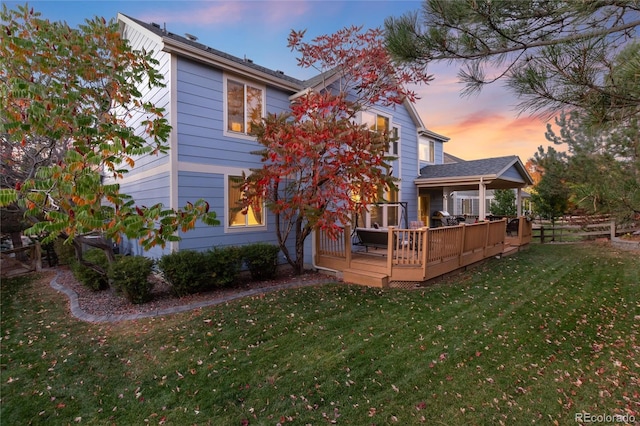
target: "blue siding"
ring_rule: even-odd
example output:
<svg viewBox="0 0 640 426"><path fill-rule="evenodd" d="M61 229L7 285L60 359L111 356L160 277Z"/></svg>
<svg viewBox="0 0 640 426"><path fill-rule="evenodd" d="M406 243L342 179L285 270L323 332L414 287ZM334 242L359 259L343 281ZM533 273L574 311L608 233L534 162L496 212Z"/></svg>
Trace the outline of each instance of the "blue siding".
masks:
<svg viewBox="0 0 640 426"><path fill-rule="evenodd" d="M171 55L162 51L162 46L158 44L141 32L131 27L125 27L124 37L128 39L133 49L139 50L154 51L153 57L160 63L155 67L165 76L164 82L166 87L157 87L152 90L148 89L144 82L138 86L143 95L142 102L150 102L156 106L165 109L165 118L169 119L171 113L170 102L171 86L170 82L171 76ZM149 170L160 165L166 164L168 160L168 154L162 154L160 155L147 155L135 158L135 166L131 172L131 175ZM133 113L131 117L126 120L128 125L135 128L143 128L141 122L147 119L147 115L138 111L129 111Z"/></svg>
<svg viewBox="0 0 640 426"><path fill-rule="evenodd" d="M150 207L158 203L162 203L165 207L169 207L169 176L167 172L157 175L129 182L121 185L122 192L131 195L135 201L136 205ZM143 255L154 258L158 258L169 251L168 247L163 248L159 246L153 248L145 252L136 240L130 240L125 237L120 245L121 253L126 254L139 255Z"/></svg>
<svg viewBox="0 0 640 426"><path fill-rule="evenodd" d="M178 136L179 146L178 157L179 161L244 168L260 165L258 157L252 154L259 146L256 141L248 137L232 137L224 135L223 98L223 72L182 58L178 62L178 85L177 89L178 105ZM267 112L276 113L288 109L289 103L288 98L290 94L267 86L265 96L265 104Z"/></svg>
<svg viewBox="0 0 640 426"><path fill-rule="evenodd" d="M434 144L434 163L437 164L444 164L444 143L436 140Z"/></svg>

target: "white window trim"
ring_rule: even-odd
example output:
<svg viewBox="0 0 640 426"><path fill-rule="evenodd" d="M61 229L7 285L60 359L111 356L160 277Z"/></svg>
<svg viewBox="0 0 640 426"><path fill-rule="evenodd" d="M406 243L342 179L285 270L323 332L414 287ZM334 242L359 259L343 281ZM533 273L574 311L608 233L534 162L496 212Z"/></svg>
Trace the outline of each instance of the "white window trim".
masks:
<svg viewBox="0 0 640 426"><path fill-rule="evenodd" d="M266 117L266 86L244 78L231 74L223 73L223 135L225 136L249 140L255 140L256 138L246 133L228 131L228 116L227 85L229 80L231 80L260 89L263 95L262 104L262 117ZM247 116L246 113L246 96L245 99L245 121Z"/></svg>
<svg viewBox="0 0 640 426"><path fill-rule="evenodd" d="M242 176L243 174L248 175L251 173L249 169L237 169L237 171L230 170L226 170L223 176L224 176L224 233L237 233L250 232L263 231L267 230L267 212L265 206L264 199L262 204L263 220L263 225L229 226L229 211L230 207L229 192L229 176Z"/></svg>
<svg viewBox="0 0 640 426"><path fill-rule="evenodd" d="M430 165L437 164L435 153L435 147L436 143L434 139L428 138L424 136L418 135L418 158L419 164L425 164ZM421 140L425 140L426 141L430 144L432 149L431 156L433 157L433 161L421 159Z"/></svg>
<svg viewBox="0 0 640 426"><path fill-rule="evenodd" d="M391 130L393 126L394 127L399 127L398 125L394 125L393 116L390 114L374 109L370 109L358 112L357 119L359 124L365 124L363 121L363 114L372 114L375 116L379 115L380 116L387 118L389 121L389 130Z"/></svg>

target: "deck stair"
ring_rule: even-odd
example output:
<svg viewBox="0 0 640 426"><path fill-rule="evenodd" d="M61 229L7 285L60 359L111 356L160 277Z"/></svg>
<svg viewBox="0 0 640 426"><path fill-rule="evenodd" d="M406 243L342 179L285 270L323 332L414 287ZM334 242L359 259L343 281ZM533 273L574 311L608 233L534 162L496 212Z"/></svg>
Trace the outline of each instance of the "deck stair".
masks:
<svg viewBox="0 0 640 426"><path fill-rule="evenodd" d="M379 288L389 288L389 276L384 273L380 273L367 270L348 268L343 271L343 279L345 282Z"/></svg>

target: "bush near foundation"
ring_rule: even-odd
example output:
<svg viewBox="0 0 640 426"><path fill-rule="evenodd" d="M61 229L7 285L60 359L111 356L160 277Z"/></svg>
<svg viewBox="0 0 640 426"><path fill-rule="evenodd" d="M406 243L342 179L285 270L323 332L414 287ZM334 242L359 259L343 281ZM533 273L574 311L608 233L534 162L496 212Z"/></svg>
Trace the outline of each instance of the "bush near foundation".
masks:
<svg viewBox="0 0 640 426"><path fill-rule="evenodd" d="M208 264L209 258L207 253L186 250L175 252L162 256L158 262L158 266L164 277L172 287L173 291L176 296L182 296L200 291L206 288L207 284L211 282L210 270Z"/></svg>
<svg viewBox="0 0 640 426"><path fill-rule="evenodd" d="M278 258L278 254L280 250L278 246L266 243L256 243L242 247L243 259L251 275L252 279L261 281L275 278L277 270Z"/></svg>
<svg viewBox="0 0 640 426"><path fill-rule="evenodd" d="M149 280L155 261L152 259L141 256L126 256L113 263L110 268L108 276L112 284L117 290L121 291L130 302L134 304L140 304L150 301L152 296L151 292L153 289L153 283Z"/></svg>
<svg viewBox="0 0 640 426"><path fill-rule="evenodd" d="M208 262L208 266L210 271L211 283L211 288L218 287L223 287L232 284L238 277L242 264L242 251L239 247L231 246L226 247L215 248L207 252Z"/></svg>

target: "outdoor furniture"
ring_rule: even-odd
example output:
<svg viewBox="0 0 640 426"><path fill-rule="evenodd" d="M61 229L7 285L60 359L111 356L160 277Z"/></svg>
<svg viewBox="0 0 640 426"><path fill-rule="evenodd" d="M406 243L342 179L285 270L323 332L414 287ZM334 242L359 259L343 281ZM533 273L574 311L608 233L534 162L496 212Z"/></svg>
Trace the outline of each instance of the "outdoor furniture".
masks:
<svg viewBox="0 0 640 426"><path fill-rule="evenodd" d="M363 245L368 252L368 247L371 247L387 249L388 245L388 229L361 228L356 228L356 234L358 238L358 244Z"/></svg>
<svg viewBox="0 0 640 426"><path fill-rule="evenodd" d="M512 236L516 236L518 235L519 225L519 218L513 218L508 221L506 228L507 235Z"/></svg>

